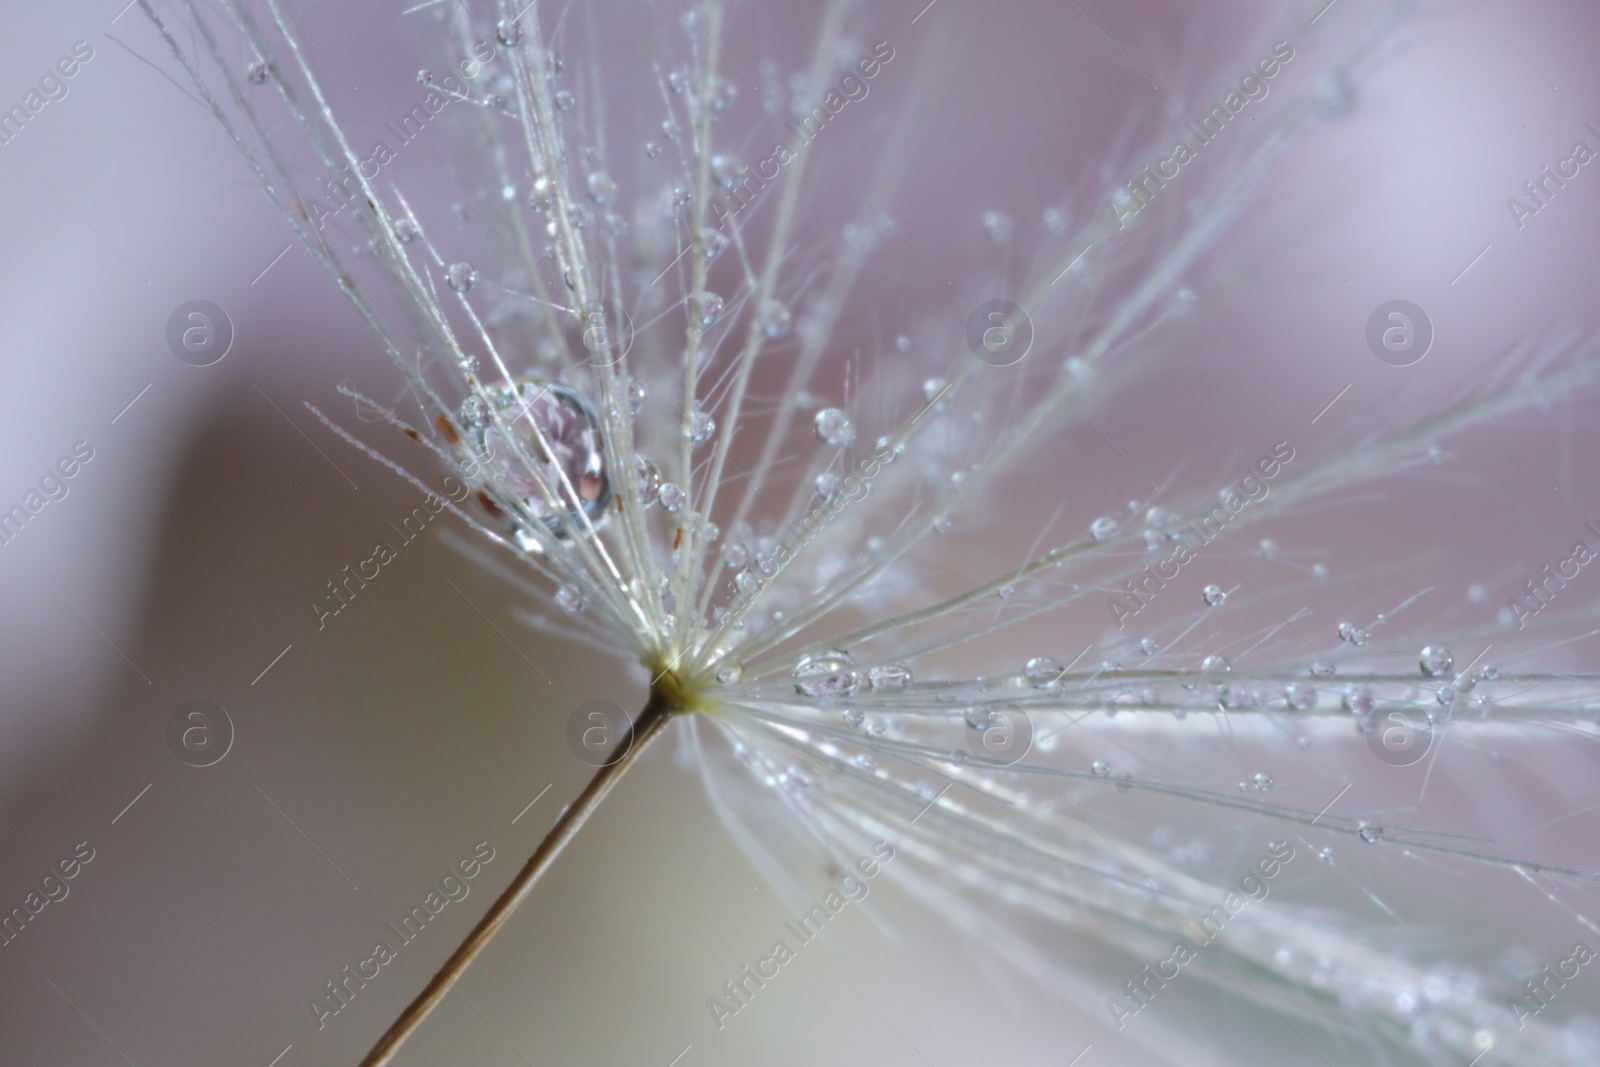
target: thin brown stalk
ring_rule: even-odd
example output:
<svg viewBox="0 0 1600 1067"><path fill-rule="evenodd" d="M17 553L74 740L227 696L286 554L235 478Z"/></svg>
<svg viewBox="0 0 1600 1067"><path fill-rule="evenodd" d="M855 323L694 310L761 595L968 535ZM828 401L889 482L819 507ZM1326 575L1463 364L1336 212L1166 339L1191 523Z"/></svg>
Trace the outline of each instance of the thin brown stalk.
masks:
<svg viewBox="0 0 1600 1067"><path fill-rule="evenodd" d="M414 1000L381 1037L362 1062L361 1067L381 1067L391 1063L404 1041L418 1028L531 893L533 888L623 775L643 753L652 739L659 735L678 707L657 689L653 694L631 729L617 747L624 755L600 768L576 800L563 813L511 883Z"/></svg>

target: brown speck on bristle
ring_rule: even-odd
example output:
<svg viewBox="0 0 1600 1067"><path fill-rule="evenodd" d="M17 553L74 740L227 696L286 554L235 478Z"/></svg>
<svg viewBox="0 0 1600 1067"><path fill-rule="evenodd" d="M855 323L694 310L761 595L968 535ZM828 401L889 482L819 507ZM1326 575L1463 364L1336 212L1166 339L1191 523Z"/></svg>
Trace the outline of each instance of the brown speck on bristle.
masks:
<svg viewBox="0 0 1600 1067"><path fill-rule="evenodd" d="M484 510L492 516L499 518L503 516L504 512L487 492L481 490L477 492L477 497Z"/></svg>
<svg viewBox="0 0 1600 1067"><path fill-rule="evenodd" d="M674 550L676 550L680 547L683 533L683 528L679 527L675 535L673 546Z"/></svg>
<svg viewBox="0 0 1600 1067"><path fill-rule="evenodd" d="M449 444L454 445L459 444L460 440L459 434L447 416L440 414L436 420L436 426Z"/></svg>
<svg viewBox="0 0 1600 1067"><path fill-rule="evenodd" d="M410 427L404 427L404 433L413 440L420 442L420 436L416 430Z"/></svg>
<svg viewBox="0 0 1600 1067"><path fill-rule="evenodd" d="M614 497L617 510L620 514L624 512L624 507L622 498L620 494L619 494Z"/></svg>
<svg viewBox="0 0 1600 1067"><path fill-rule="evenodd" d="M305 220L310 221L303 202L297 198L295 202L295 210L299 217Z"/></svg>
<svg viewBox="0 0 1600 1067"><path fill-rule="evenodd" d="M353 290L355 287L353 280L347 273L341 273L338 279L342 287L348 290Z"/></svg>

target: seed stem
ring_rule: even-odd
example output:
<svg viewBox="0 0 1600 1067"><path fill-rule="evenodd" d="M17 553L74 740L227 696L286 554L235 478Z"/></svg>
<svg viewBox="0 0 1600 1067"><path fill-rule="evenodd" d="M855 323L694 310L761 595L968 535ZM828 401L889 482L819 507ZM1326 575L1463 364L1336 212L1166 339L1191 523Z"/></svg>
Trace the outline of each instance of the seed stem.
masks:
<svg viewBox="0 0 1600 1067"><path fill-rule="evenodd" d="M441 1001L514 912L530 896L535 885L615 785L679 709L679 704L657 688L629 731L616 748L623 755L599 769L576 800L563 813L533 853L521 871L424 988L372 1048L360 1067L382 1067L391 1063L403 1042L414 1032Z"/></svg>

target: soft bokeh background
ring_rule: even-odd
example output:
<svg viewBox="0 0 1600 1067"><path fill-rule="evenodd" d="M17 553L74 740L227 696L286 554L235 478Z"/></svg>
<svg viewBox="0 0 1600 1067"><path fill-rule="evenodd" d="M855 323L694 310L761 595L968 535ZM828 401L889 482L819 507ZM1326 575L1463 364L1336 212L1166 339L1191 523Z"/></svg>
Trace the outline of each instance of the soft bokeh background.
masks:
<svg viewBox="0 0 1600 1067"><path fill-rule="evenodd" d="M74 0L0 15L0 104L10 107L79 39L95 56L0 154L6 240L0 324L0 506L9 506L80 439L95 457L0 555L0 908L11 909L75 842L90 841L96 858L0 957L0 1061L22 1064L261 1064L352 1064L447 954L588 776L561 741L569 710L595 696L636 707L644 690L637 670L516 627L513 596L430 533L318 633L305 602L414 505L417 493L317 425L302 400L346 414L333 390L343 380L386 398L399 386L372 337L310 258L291 236L211 119L164 76L175 68L138 10ZM1519 232L1503 201L1600 119L1599 12L1581 3L1478 2L1431 6L1360 95L1351 118L1316 131L1215 258L1175 367L1095 418L1139 469L1216 480L1287 435L1310 460L1464 387L1518 343L1593 328L1600 171L1590 166ZM703 1001L780 935L786 907L752 876L668 742L628 781L400 1062L643 1064L781 1062L1067 1063L1092 1042L1089 1064L1189 1062L1256 1045L1276 1063L1316 1063L1309 1049L1265 1012L1181 988L1168 1015L1121 1037L1106 1027L1103 999L1028 988L883 883L720 1033ZM926 125L891 208L903 230L936 263L1019 273L981 233L981 212L1003 209L1028 231L1060 191L1094 187L1100 158L1130 113L1156 114L1187 68L1244 69L1271 21L1252 4L940 2L911 25L920 3L873 4L901 55L845 132L864 161L888 122ZM1436 584L1452 618L1482 621L1600 515L1584 407L1510 422L1471 437L1453 474L1316 513L1299 526L1298 560L1349 572L1378 560L1416 561L1400 595ZM411 104L421 49L401 3L293 4L292 17L355 88L341 92L363 130ZM1425 879L1394 887L1409 920L1492 953L1509 944L1566 950L1564 918L1510 875L1465 882L1453 872L1433 901ZM452 862L486 839L497 853L471 890L319 1034L305 1000L359 958ZM1042 492L1016 502L1019 552L1064 496L1079 526L1146 489L1115 451L1090 434L1040 460ZM1370 309L1399 295L1427 308L1439 333L1429 357L1402 372L1373 360L1361 337ZM163 338L170 311L195 297L223 305L238 335L225 360L203 369L175 360ZM226 707L238 735L221 763L198 769L174 759L163 736L173 708L198 697ZM948 299L908 254L871 283L886 309L878 335ZM754 63L802 14L736 20L730 50ZM1592 814L1530 845L1594 866ZM1295 876L1355 908L1366 875L1304 865ZM925 40L947 73L929 95L894 90ZM1067 947L1114 987L1132 967L1091 944ZM1048 644L1077 647L1105 628L1098 616ZM1397 587L1392 575L1357 606L1381 611ZM1600 1004L1600 982L1572 991L1573 1007ZM1468 602L1472 582L1490 585L1488 604ZM1309 420L1348 383L1329 417Z"/></svg>

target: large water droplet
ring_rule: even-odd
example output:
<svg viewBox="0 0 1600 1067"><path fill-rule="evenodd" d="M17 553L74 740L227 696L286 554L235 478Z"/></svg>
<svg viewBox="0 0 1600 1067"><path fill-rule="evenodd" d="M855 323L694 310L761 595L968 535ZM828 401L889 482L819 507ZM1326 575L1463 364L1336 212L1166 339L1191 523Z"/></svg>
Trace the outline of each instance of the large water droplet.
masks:
<svg viewBox="0 0 1600 1067"><path fill-rule="evenodd" d="M496 496L519 499L523 513L560 537L567 536L580 510L594 525L604 520L611 495L608 473L600 442L598 418L585 400L576 392L564 386L529 379L489 388L489 400L512 437L510 441L481 408L474 408L463 421L477 434L477 455L493 457L485 464L475 459L485 472L483 482L497 490ZM550 497L559 505L552 510Z"/></svg>

